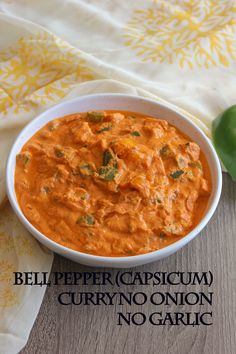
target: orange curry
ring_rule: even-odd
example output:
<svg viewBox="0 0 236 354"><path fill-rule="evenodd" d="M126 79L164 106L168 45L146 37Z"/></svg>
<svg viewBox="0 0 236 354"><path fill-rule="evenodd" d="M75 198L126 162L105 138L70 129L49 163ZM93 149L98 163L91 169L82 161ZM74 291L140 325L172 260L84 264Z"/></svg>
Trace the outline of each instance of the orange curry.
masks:
<svg viewBox="0 0 236 354"><path fill-rule="evenodd" d="M198 145L166 121L143 115L124 111L97 111L95 112L79 113L53 120L41 129L25 144L17 158L15 177L15 188L19 204L26 218L41 232L51 239L62 245L72 249L91 254L105 256L130 256L150 252L164 247L180 239L196 226L204 214L211 191L211 179L207 163Z"/></svg>

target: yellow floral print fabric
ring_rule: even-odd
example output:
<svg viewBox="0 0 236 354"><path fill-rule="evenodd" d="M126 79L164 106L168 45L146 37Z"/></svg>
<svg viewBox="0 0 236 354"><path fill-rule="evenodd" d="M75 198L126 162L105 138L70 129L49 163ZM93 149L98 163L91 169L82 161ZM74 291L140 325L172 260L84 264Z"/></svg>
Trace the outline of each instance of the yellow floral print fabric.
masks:
<svg viewBox="0 0 236 354"><path fill-rule="evenodd" d="M25 343L27 336L31 329L40 307L43 296L45 291L45 287L29 286L31 287L19 286L13 285L14 281L14 272L20 271L25 272L38 272L49 271L52 263L52 256L51 252L42 247L24 228L13 213L8 202L0 212L0 354L17 353ZM28 310L30 307L30 314Z"/></svg>
<svg viewBox="0 0 236 354"><path fill-rule="evenodd" d="M227 1L210 1L188 0L166 1L160 1L156 0L148 7L141 9L135 9L132 16L127 25L124 36L127 38L125 45L133 49L140 58L144 61L161 63L166 62L170 64L177 63L180 69L189 68L193 70L195 66L207 68L221 65L227 67L236 59L235 34L236 30L236 3Z"/></svg>
<svg viewBox="0 0 236 354"><path fill-rule="evenodd" d="M236 2L232 0L138 0L134 1L78 0L73 1L51 0L32 1L28 0L0 0L0 158L0 350L0 354L11 354L19 352L26 342L42 301L45 289L40 287L17 287L13 285L13 271L50 271L53 257L51 253L39 244L20 224L6 200L5 166L9 151L16 136L27 122L31 120L38 114L56 103L81 95L99 92L117 92L144 96L164 103L188 116L210 137L211 122L220 111L235 103L235 85L234 74L236 67Z"/></svg>
<svg viewBox="0 0 236 354"><path fill-rule="evenodd" d="M25 38L21 38L11 47L9 47L7 51L3 50L0 54L2 61L0 69L0 80L1 84L0 91L0 111L2 115L6 114L11 107L11 112L16 114L30 111L35 109L35 106L46 105L49 103L57 102L62 99L75 83L92 79L93 77L82 61L78 56L78 51L69 46L67 43L52 35L45 32Z"/></svg>

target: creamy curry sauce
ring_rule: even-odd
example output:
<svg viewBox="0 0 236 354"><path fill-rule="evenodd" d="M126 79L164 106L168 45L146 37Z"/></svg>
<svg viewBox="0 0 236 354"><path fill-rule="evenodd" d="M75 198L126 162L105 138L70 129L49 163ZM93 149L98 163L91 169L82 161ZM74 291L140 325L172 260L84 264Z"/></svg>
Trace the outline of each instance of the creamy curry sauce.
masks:
<svg viewBox="0 0 236 354"><path fill-rule="evenodd" d="M15 174L15 188L19 204L26 218L41 232L54 241L66 247L86 253L104 256L130 256L150 252L164 247L180 239L196 226L204 214L211 191L211 179L207 163L198 145L166 121L135 113L123 111L101 111L97 112L80 113L53 120L36 133L24 146L17 158Z"/></svg>

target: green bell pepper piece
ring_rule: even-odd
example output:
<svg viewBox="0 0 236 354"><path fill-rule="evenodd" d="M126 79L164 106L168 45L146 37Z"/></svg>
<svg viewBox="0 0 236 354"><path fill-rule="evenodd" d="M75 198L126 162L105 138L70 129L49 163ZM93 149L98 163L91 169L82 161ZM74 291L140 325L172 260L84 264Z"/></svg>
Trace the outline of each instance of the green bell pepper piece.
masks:
<svg viewBox="0 0 236 354"><path fill-rule="evenodd" d="M236 105L232 106L219 115L213 122L212 127L213 143L218 154L224 165L234 181L236 182Z"/></svg>

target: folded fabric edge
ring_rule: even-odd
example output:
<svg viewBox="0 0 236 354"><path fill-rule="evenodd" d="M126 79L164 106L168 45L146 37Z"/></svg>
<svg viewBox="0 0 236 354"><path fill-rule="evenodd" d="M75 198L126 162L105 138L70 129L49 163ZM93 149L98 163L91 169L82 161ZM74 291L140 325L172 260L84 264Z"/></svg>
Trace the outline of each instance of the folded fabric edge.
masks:
<svg viewBox="0 0 236 354"><path fill-rule="evenodd" d="M11 333L0 333L0 354L15 354L19 353L22 348L26 345L28 338L21 338Z"/></svg>

